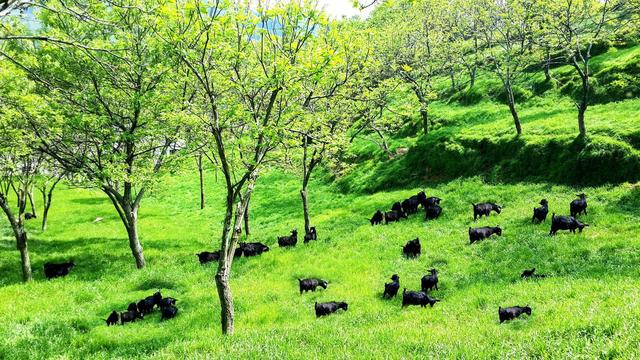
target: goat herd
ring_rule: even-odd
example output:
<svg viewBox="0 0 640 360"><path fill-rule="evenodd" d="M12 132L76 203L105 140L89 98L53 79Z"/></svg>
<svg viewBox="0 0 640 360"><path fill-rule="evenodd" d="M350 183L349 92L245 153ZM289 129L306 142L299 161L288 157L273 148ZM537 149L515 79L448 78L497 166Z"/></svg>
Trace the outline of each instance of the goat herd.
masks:
<svg viewBox="0 0 640 360"><path fill-rule="evenodd" d="M401 202L395 202L389 212L376 211L370 221L371 225L387 224L398 221L418 212L419 206L423 208L427 220L436 220L442 214L441 199L436 197L427 197L424 191ZM174 318L177 314L176 299L169 297L163 298L159 291L137 302L130 303L126 311L120 313L114 310L105 321L108 325L123 324L145 318L144 315L152 313L156 307L161 311L161 320ZM432 307L440 300L429 295L433 289L438 290L438 269L430 269L428 274L421 278L421 291L408 291L405 287L402 294L402 306L415 305ZM580 232L589 225L576 220L578 215L587 214L587 206L586 195L583 193L570 203L570 216L557 216L553 212L552 217L550 235L554 235L560 230L568 230L574 233L577 228ZM234 257L253 257L269 251L269 246L258 242L253 243L240 243L235 250ZM502 236L502 228L497 227L481 227L468 229L470 244L486 239L494 235ZM43 267L47 279L66 276L75 265L73 262L59 264L47 263ZM531 308L527 306L514 306L505 308L499 307L498 312L500 322L514 319L525 313L531 316ZM315 313L317 317L327 315L342 309L346 311L349 306L346 302L333 302L315 303ZM502 208L499 204L489 203L472 204L474 221L483 216L490 216L492 211L500 215ZM298 279L300 295L308 291L315 292L319 286L327 290L328 282L322 279L310 278L308 279ZM383 298L391 299L396 296L400 288L400 278L395 273L391 278L391 282L384 284ZM539 207L534 208L531 222L540 224L546 220L549 211L547 199L542 199ZM407 242L402 248L403 254L409 258L418 257L421 253L420 239L416 238ZM279 247L290 247L298 244L297 231L294 229L289 236L278 237ZM205 251L197 254L200 264L218 261L220 257L220 251L210 252ZM543 278L547 275L535 274L536 268L522 271L521 278ZM311 227L304 237L304 243L317 239L316 227Z"/></svg>

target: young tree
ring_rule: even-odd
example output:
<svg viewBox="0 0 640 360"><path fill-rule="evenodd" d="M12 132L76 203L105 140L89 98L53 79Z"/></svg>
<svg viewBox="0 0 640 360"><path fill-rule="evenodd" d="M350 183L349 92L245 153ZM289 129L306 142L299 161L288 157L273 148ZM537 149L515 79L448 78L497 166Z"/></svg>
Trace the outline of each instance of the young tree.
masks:
<svg viewBox="0 0 640 360"><path fill-rule="evenodd" d="M31 106L34 100L30 94L31 84L25 81L22 73L4 63L0 70L0 207L10 225L16 240L16 246L20 253L21 258L22 278L24 282L32 280L31 264L28 247L28 235L25 225L25 216L27 204L28 192L32 185L40 164L41 156L32 151L34 139L27 130L25 118L27 112L26 108ZM17 202L13 205L10 199L14 198L14 194Z"/></svg>
<svg viewBox="0 0 640 360"><path fill-rule="evenodd" d="M173 92L165 80L174 67L166 44L156 37L161 20L152 13L160 3L137 0L129 0L125 3L94 3L81 14L69 11L64 2L52 1L38 13L42 25L34 36L16 37L11 42L15 50L1 53L26 72L57 105L62 116L50 118L40 122L31 121L31 128L38 138L40 150L58 162L60 166L70 173L79 175L92 185L102 190L112 202L127 232L130 249L138 268L145 267L145 259L138 233L138 213L142 199L168 158L170 148L176 141L180 128L172 114Z"/></svg>
<svg viewBox="0 0 640 360"><path fill-rule="evenodd" d="M198 96L194 100L190 110L210 136L210 140L219 168L223 175L227 194L225 204L226 210L221 233L221 256L215 278L221 309L222 333L230 335L234 333L234 310L232 293L229 283L233 258L242 228L242 221L257 179L264 164L270 161L269 155L281 145L283 134L299 111L300 84L306 73L298 60L323 20L321 13L312 7L295 3L279 3L268 9L264 4L236 3L231 5L219 0L209 4L195 3L184 6L177 6L171 15L175 16L175 27L165 36L198 86Z"/></svg>
<svg viewBox="0 0 640 360"><path fill-rule="evenodd" d="M49 159L48 161L44 161L39 174L35 181L35 186L41 194L43 203L42 202L43 209L41 221L41 232L46 232L48 221L48 216L51 206L53 198L53 193L57 186L64 177L65 175L64 171L56 167L53 160Z"/></svg>
<svg viewBox="0 0 640 360"><path fill-rule="evenodd" d="M591 83L590 79L591 75L590 62L592 58L593 46L599 42L612 40L616 33L630 24L640 11L634 1L624 0L564 0L560 1L551 1L546 4L544 15L543 30L552 48L560 50L564 55L566 60L575 70L581 80L581 90L575 102L578 113L578 125L580 137L586 136L585 114L590 103Z"/></svg>
<svg viewBox="0 0 640 360"><path fill-rule="evenodd" d="M479 27L485 43L487 67L499 77L503 85L507 101L514 123L517 135L521 135L522 131L520 119L517 111L514 90L514 86L522 76L527 62L527 56L531 51L533 44L533 28L536 23L535 19L538 9L534 6L535 2L518 0L500 1L489 1L484 2L484 11L477 12Z"/></svg>

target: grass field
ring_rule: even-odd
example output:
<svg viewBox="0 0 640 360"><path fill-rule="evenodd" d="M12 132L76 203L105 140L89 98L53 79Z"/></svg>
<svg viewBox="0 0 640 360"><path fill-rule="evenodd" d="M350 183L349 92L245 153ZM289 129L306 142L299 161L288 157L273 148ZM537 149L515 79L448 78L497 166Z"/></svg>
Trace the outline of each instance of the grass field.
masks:
<svg viewBox="0 0 640 360"><path fill-rule="evenodd" d="M272 251L255 258L235 261L232 281L237 313L237 335L225 339L220 333L217 297L212 279L215 266L200 266L194 253L214 248L218 241L222 211L222 189L208 173L208 208L198 211L197 177L189 175L165 177L141 207L140 234L149 266L137 271L127 246L126 235L108 200L97 191L61 189L54 200L49 231L41 235L32 222L30 247L36 280L26 285L20 283L19 256L6 222L0 222L0 359L79 358L421 358L438 357L487 358L637 358L640 346L640 251L640 186L627 184L589 188L576 188L538 183L489 184L478 178L459 179L428 186L427 193L443 198L444 215L438 220L426 223L420 214L394 225L371 227L367 220L377 208L385 209L422 189L417 188L363 195L345 195L318 181L311 187L312 221L318 228L319 241L285 250L276 246L276 236L287 234L292 227L303 228L297 177L275 171L259 179L252 210L253 240L268 243ZM565 214L577 190L589 194L589 214L582 219L592 225L579 235L564 233L549 238L549 224L530 225L531 210L543 196L549 200L552 212ZM107 328L103 320L113 309L124 310L128 303L151 294L157 289L178 299L179 317L161 323L157 313L138 323ZM440 270L440 289L432 294L443 301L432 308L401 308L401 299L381 300L383 285L394 272L400 275L401 288L419 289L421 278L431 266ZM478 221L478 225L500 225L504 236L468 246L467 228L473 225L470 203L493 199L505 206L502 214ZM43 262L73 259L78 265L68 277L46 282L42 272ZM348 301L349 311L317 320L313 311L314 301ZM497 307L529 304L533 309L533 315L499 325ZM297 290L297 278L314 276L329 280L329 289L300 296ZM424 255L412 261L401 257L401 244L420 236ZM551 278L522 282L519 272L534 266ZM97 216L106 218L102 223L91 224Z"/></svg>

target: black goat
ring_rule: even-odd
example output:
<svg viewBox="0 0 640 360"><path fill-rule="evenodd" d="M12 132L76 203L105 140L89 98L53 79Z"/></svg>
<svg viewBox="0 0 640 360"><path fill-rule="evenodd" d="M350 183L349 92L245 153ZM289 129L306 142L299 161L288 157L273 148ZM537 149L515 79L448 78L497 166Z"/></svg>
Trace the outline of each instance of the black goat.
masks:
<svg viewBox="0 0 640 360"><path fill-rule="evenodd" d="M154 307L160 303L163 298L162 297L161 293L159 291L150 296L149 296L144 299L140 300L137 304L137 310L145 315L151 313L154 309Z"/></svg>
<svg viewBox="0 0 640 360"><path fill-rule="evenodd" d="M315 311L316 317L319 317L331 314L336 312L340 309L344 309L344 311L347 311L349 305L345 302L335 302L331 302L319 303L315 302Z"/></svg>
<svg viewBox="0 0 640 360"><path fill-rule="evenodd" d="M521 277L521 278L525 279L530 278L545 278L548 276L544 274L535 274L536 269L535 267L531 269L526 269L522 272Z"/></svg>
<svg viewBox="0 0 640 360"><path fill-rule="evenodd" d="M169 306L175 306L177 299L169 297L165 297L167 298L162 298L158 303L157 305L161 308Z"/></svg>
<svg viewBox="0 0 640 360"><path fill-rule="evenodd" d="M411 198L407 199L402 202L402 211L406 214L412 214L416 213L420 204L416 196Z"/></svg>
<svg viewBox="0 0 640 360"><path fill-rule="evenodd" d="M403 247L403 251L404 255L411 258L415 258L421 254L421 245L418 237L416 239L408 241Z"/></svg>
<svg viewBox="0 0 640 360"><path fill-rule="evenodd" d="M472 228L470 227L468 231L469 233L470 244L473 244L475 242L483 240L489 237L494 234L501 236L502 234L502 229L498 226L494 227L488 227Z"/></svg>
<svg viewBox="0 0 640 360"><path fill-rule="evenodd" d="M494 203L486 203L474 204L472 203L474 214L474 221L476 221L478 217L486 216L490 216L491 211L495 211L498 215L499 214L501 213L502 208L501 206Z"/></svg>
<svg viewBox="0 0 640 360"><path fill-rule="evenodd" d="M411 305L419 305L422 307L426 307L427 304L429 304L431 308L436 302L440 302L441 300L433 298L428 295L424 292L420 291L421 292L413 291L407 291L406 288L403 291L402 308Z"/></svg>
<svg viewBox="0 0 640 360"><path fill-rule="evenodd" d="M570 213L572 217L576 217L581 214L587 215L587 204L586 195L583 193L577 195L579 199L573 200L570 204Z"/></svg>
<svg viewBox="0 0 640 360"><path fill-rule="evenodd" d="M402 204L400 202L396 202L392 205L391 210L394 211L401 212L402 210Z"/></svg>
<svg viewBox="0 0 640 360"><path fill-rule="evenodd" d="M143 314L135 309L135 303L133 303L129 305L130 310L123 312L120 313L120 321L121 325L123 325L128 322L135 322L137 318L138 319L144 319L144 314Z"/></svg>
<svg viewBox="0 0 640 360"><path fill-rule="evenodd" d="M382 211L378 210L374 213L374 214L372 218L371 217L370 222L372 226L375 225L382 224L382 223L384 220L384 214Z"/></svg>
<svg viewBox="0 0 640 360"><path fill-rule="evenodd" d="M200 264L205 264L211 262L218 261L220 257L220 251L211 252L205 251L195 255L198 256Z"/></svg>
<svg viewBox="0 0 640 360"><path fill-rule="evenodd" d="M177 315L178 311L178 308L172 305L167 306L161 307L161 320L164 320L173 318Z"/></svg>
<svg viewBox="0 0 640 360"><path fill-rule="evenodd" d="M242 243L241 246L241 250L242 250L245 257L250 257L260 255L264 252L268 252L269 251L269 247L259 242L255 242L253 243Z"/></svg>
<svg viewBox="0 0 640 360"><path fill-rule="evenodd" d="M504 308L499 307L498 313L499 315L500 323L510 320L514 319L525 313L530 316L532 310L528 305L523 307L519 306Z"/></svg>
<svg viewBox="0 0 640 360"><path fill-rule="evenodd" d="M439 283L438 275L438 271L435 269L431 269L429 270L428 270L430 274L423 276L421 280L421 287L422 291L426 293L434 288L438 291L438 281Z"/></svg>
<svg viewBox="0 0 640 360"><path fill-rule="evenodd" d="M325 289L328 287L328 282L321 279L311 278L309 279L298 279L299 283L299 287L300 293L301 294L304 292L310 291L315 292L317 287L319 286Z"/></svg>
<svg viewBox="0 0 640 360"><path fill-rule="evenodd" d="M385 283L385 288L383 294L383 298L387 297L392 298L396 296L400 286L399 280L399 276L395 273L391 278L392 282L388 283Z"/></svg>
<svg viewBox="0 0 640 360"><path fill-rule="evenodd" d="M309 230L309 232L305 234L304 238L304 242L305 244L313 240L317 240L317 232L315 227L311 227Z"/></svg>
<svg viewBox="0 0 640 360"><path fill-rule="evenodd" d="M549 211L548 208L548 202L546 199L542 199L540 202L541 207L535 208L533 210L533 216L531 221L533 224L537 220L538 223L543 223L541 222L545 221Z"/></svg>
<svg viewBox="0 0 640 360"><path fill-rule="evenodd" d="M556 235L557 231L562 230L568 230L575 234L577 228L581 233L584 228L590 225L582 223L576 219L572 216L556 216L554 212L552 215L552 222L551 229L549 235Z"/></svg>
<svg viewBox="0 0 640 360"><path fill-rule="evenodd" d="M35 219L38 217L34 214L30 213L25 213L24 218L25 216L25 220L28 220Z"/></svg>
<svg viewBox="0 0 640 360"><path fill-rule="evenodd" d="M428 220L433 220L438 218L442 212L442 207L436 204L432 205L427 205L425 208L425 219Z"/></svg>
<svg viewBox="0 0 640 360"><path fill-rule="evenodd" d="M426 207L430 206L439 205L441 201L441 199L437 197L428 197L430 198L426 198L423 206L427 206Z"/></svg>
<svg viewBox="0 0 640 360"><path fill-rule="evenodd" d="M119 315L116 311L112 311L112 312L107 319L105 319L107 326L116 325L119 321Z"/></svg>
<svg viewBox="0 0 640 360"><path fill-rule="evenodd" d="M75 263L72 260L71 262L58 264L52 263L44 263L44 272L47 279L50 279L58 277L62 277L68 275L72 268L75 267Z"/></svg>
<svg viewBox="0 0 640 360"><path fill-rule="evenodd" d="M385 224L387 224L391 222L397 222L401 220L399 219L406 218L407 218L407 216L404 212L400 211L401 212L395 211L389 211L391 212L386 212L384 215Z"/></svg>
<svg viewBox="0 0 640 360"><path fill-rule="evenodd" d="M297 243L297 229L293 229L291 232L291 235L287 236L278 237L278 243L280 247L284 247L295 246Z"/></svg>

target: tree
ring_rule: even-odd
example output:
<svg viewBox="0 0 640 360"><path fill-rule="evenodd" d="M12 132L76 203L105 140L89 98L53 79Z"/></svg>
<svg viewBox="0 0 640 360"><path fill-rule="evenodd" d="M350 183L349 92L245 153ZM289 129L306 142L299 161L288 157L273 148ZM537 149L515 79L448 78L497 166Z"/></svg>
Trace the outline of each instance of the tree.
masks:
<svg viewBox="0 0 640 360"><path fill-rule="evenodd" d="M521 135L522 131L520 119L517 111L514 90L515 85L524 72L524 68L527 63L527 55L531 52L533 44L533 27L535 23L535 15L539 12L532 1L520 0L508 1L486 1L483 7L484 11L478 11L481 32L484 40L487 56L487 67L499 77L503 85L507 101L514 123L517 135Z"/></svg>
<svg viewBox="0 0 640 360"><path fill-rule="evenodd" d="M27 130L25 118L29 107L33 105L34 99L31 93L32 85L23 79L23 75L16 69L5 65L0 71L0 207L5 215L12 229L21 258L22 278L25 282L32 280L32 274L28 243L28 235L25 225L25 216L27 204L28 192L32 185L40 164L41 156L32 151L34 139ZM11 193L15 194L16 204L11 204L10 198L14 197Z"/></svg>
<svg viewBox="0 0 640 360"><path fill-rule="evenodd" d="M2 52L4 56L25 71L58 108L61 116L31 122L31 127L39 141L39 149L56 161L69 173L83 177L88 183L102 190L112 202L127 232L130 248L138 268L145 267L145 260L138 233L138 213L143 197L170 156L169 150L177 140L180 126L172 115L174 89L167 86L166 78L174 66L165 43L157 38L160 19L152 14L158 3L131 0L124 4L108 2L91 4L81 15L69 11L64 2L52 1L38 13L41 23L36 35L9 37L14 50Z"/></svg>
<svg viewBox="0 0 640 360"><path fill-rule="evenodd" d="M210 136L210 140L217 163L223 175L226 190L225 213L221 234L221 254L215 280L221 307L222 333L230 335L234 333L234 313L233 298L229 282L234 254L242 228L242 221L252 195L256 181L263 166L271 160L268 156L280 146L284 133L299 112L300 104L294 101L300 97L301 83L306 74L298 59L306 49L309 41L323 21L322 14L313 7L296 3L279 3L270 9L259 3L252 7L247 3L237 4L216 1L210 4L195 3L166 10L166 15L174 17L175 26L165 37L180 58L189 75L198 86L198 94L191 105L190 110Z"/></svg>
<svg viewBox="0 0 640 360"><path fill-rule="evenodd" d="M377 32L376 53L382 78L389 77L396 77L401 80L411 89L419 104L419 111L423 132L426 136L429 131L429 103L438 97L433 88L433 79L444 67L445 57L443 51L445 44L446 34L442 31L445 8L442 1L417 2L402 1L393 6L385 6L376 11L371 23Z"/></svg>
<svg viewBox="0 0 640 360"><path fill-rule="evenodd" d="M43 206L43 210L41 218L41 231L45 232L47 228L49 211L52 203L54 191L65 175L64 171L55 166L55 161L51 159L43 161L40 171L34 182L36 187L42 196Z"/></svg>
<svg viewBox="0 0 640 360"><path fill-rule="evenodd" d="M581 90L576 99L575 104L578 111L578 125L580 137L586 136L585 114L590 103L591 85L591 73L590 62L593 56L592 51L595 44L612 40L616 33L628 26L640 11L633 1L625 0L562 0L562 1L549 1L544 12L543 32L551 43L551 48L559 50L564 54L567 63L573 67L581 80Z"/></svg>
<svg viewBox="0 0 640 360"><path fill-rule="evenodd" d="M27 6L30 2L25 0L0 0L0 19L11 13L12 11L20 9Z"/></svg>
<svg viewBox="0 0 640 360"><path fill-rule="evenodd" d="M345 108L340 104L349 100L345 98L345 92L351 91L345 88L351 86L351 79L361 70L369 55L365 45L366 39L355 25L348 22L335 22L323 28L311 43L312 51L307 51L308 75L306 75L300 100L304 111L298 118L291 130L294 136L292 144L295 149L302 145L301 174L302 181L300 193L302 202L305 233L309 233L311 225L308 200L308 186L313 172L327 157L332 158L345 144L347 130L350 125L348 115L339 111ZM342 37L345 33L351 34L348 38Z"/></svg>

